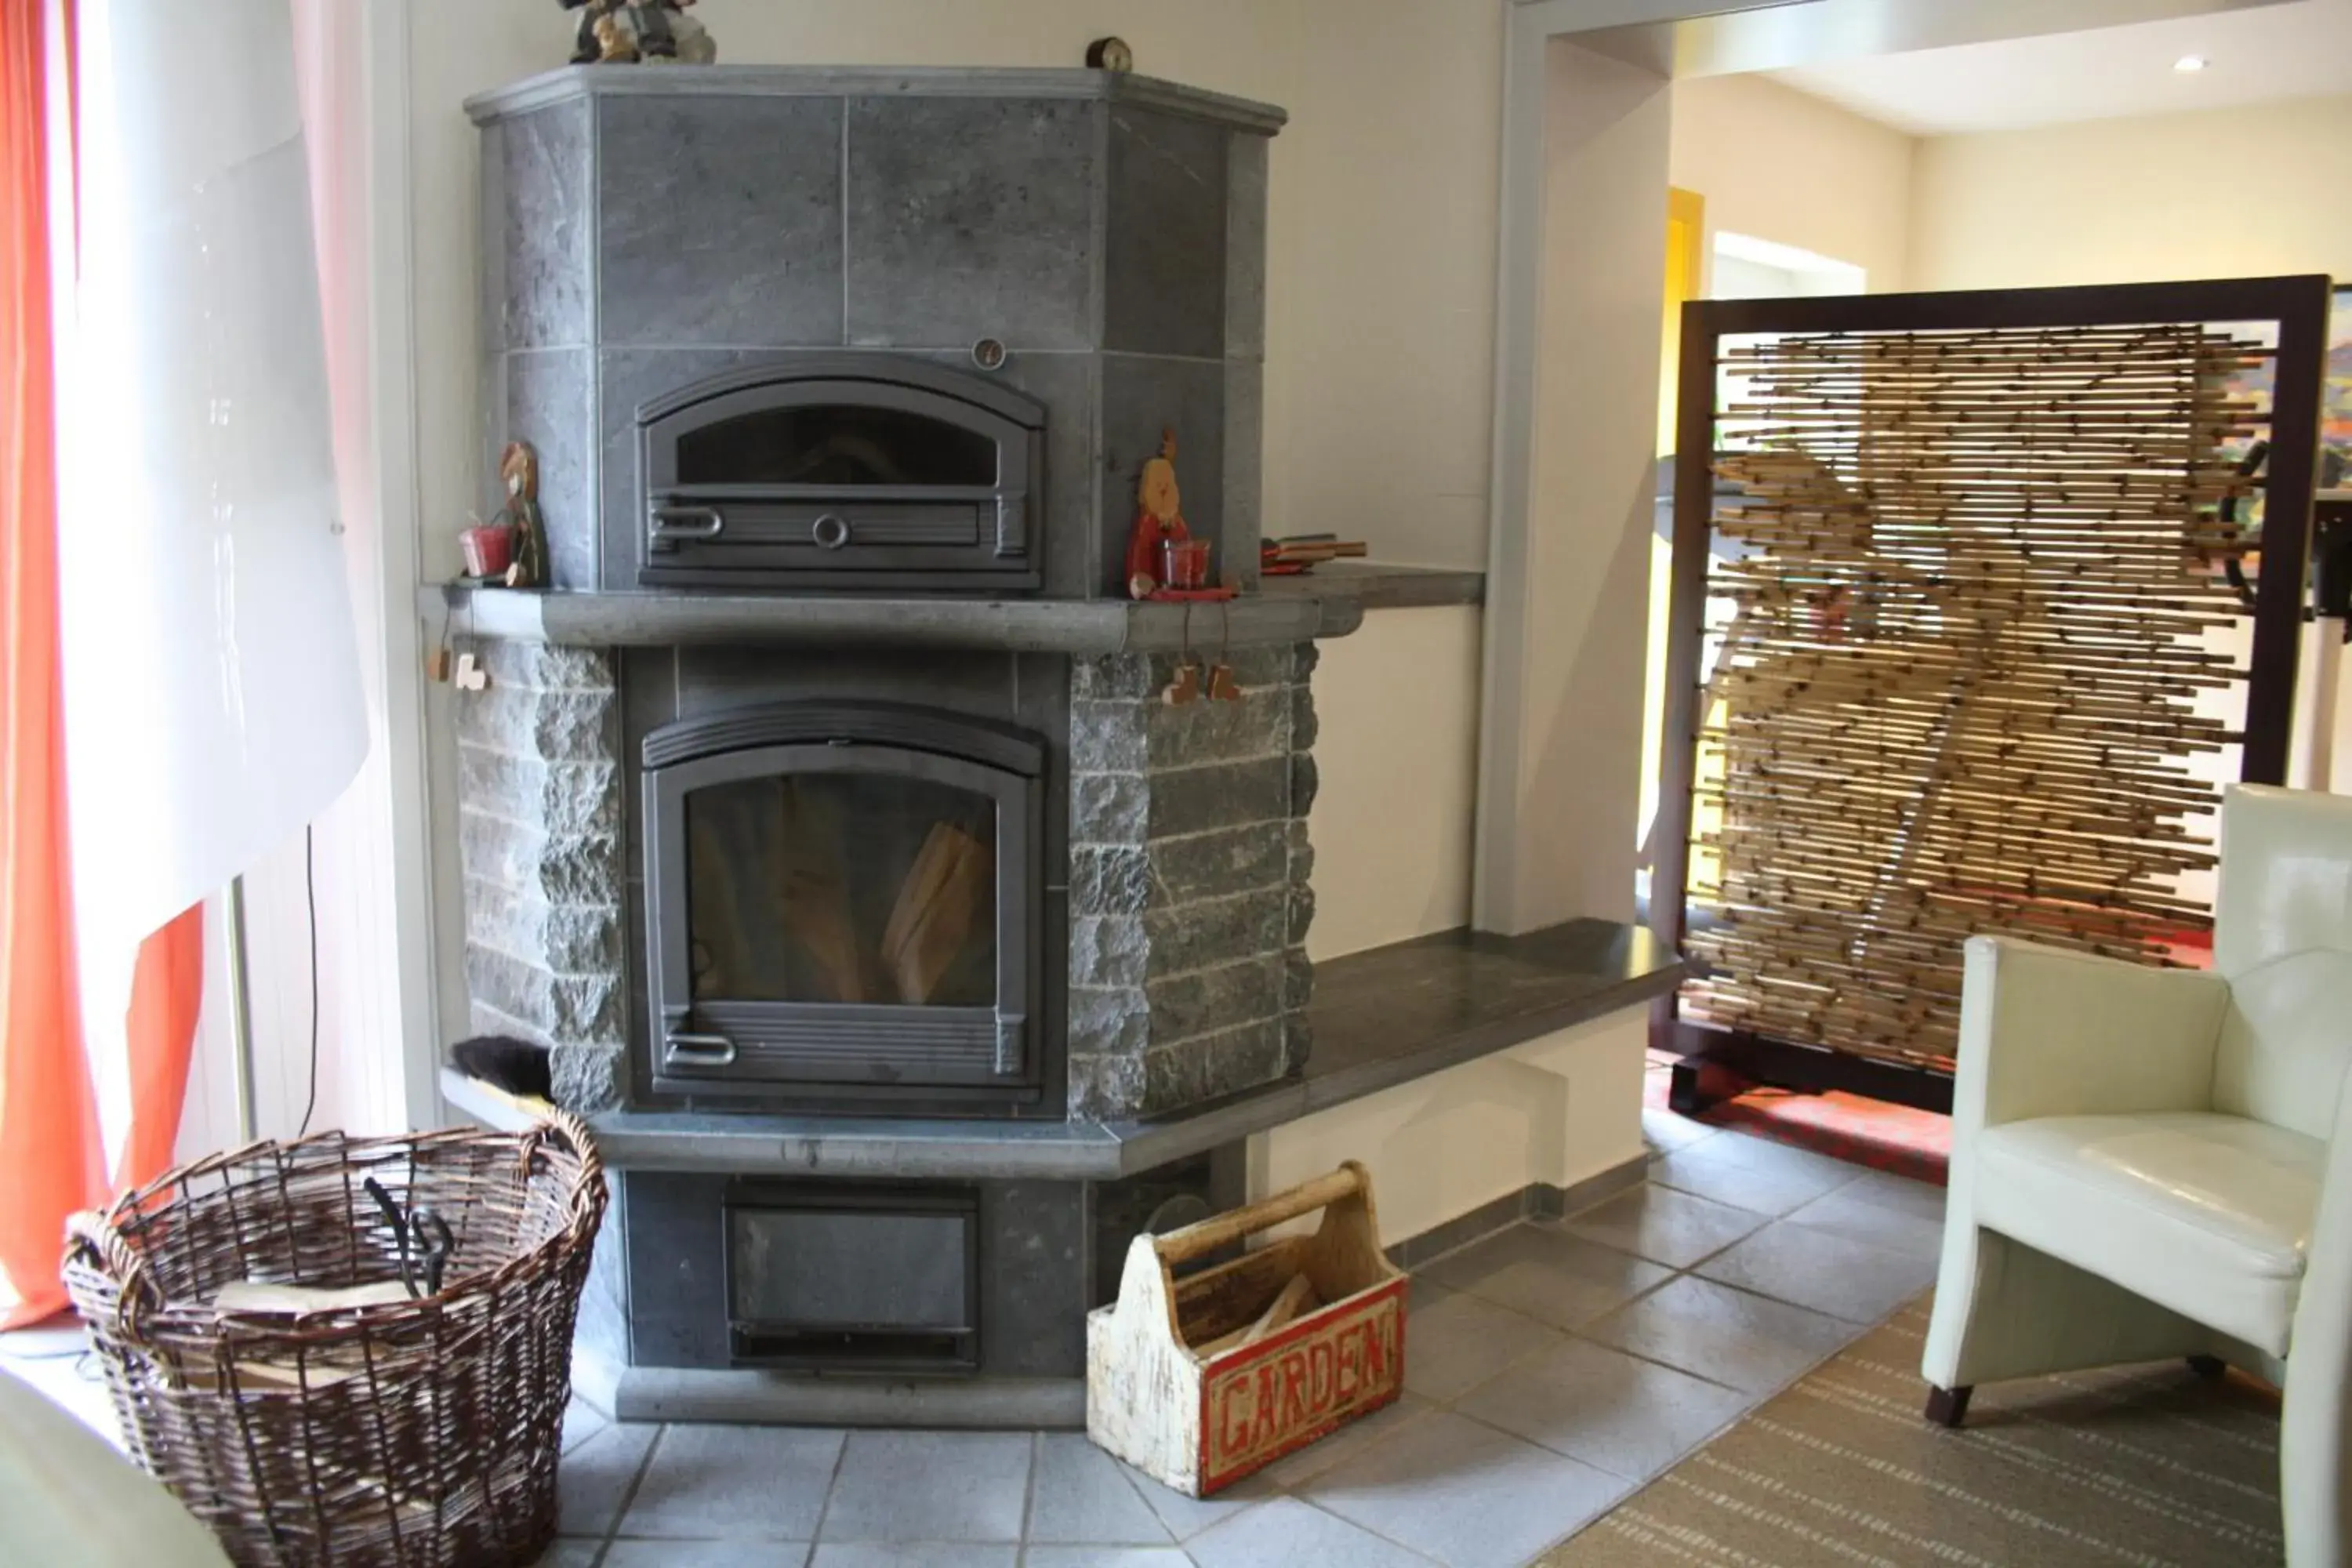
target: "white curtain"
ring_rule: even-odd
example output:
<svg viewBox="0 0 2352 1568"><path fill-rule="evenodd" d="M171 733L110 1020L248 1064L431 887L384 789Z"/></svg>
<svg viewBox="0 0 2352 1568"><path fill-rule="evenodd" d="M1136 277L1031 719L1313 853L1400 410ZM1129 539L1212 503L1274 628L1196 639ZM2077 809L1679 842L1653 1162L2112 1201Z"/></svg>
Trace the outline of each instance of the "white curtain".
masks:
<svg viewBox="0 0 2352 1568"><path fill-rule="evenodd" d="M331 396L290 0L79 0L78 274L66 359L62 577L74 863L85 996L102 1118L112 1142L128 1114L119 1038L132 957L143 937L282 847L345 791L369 750L335 464L336 428L365 430L351 377ZM305 6L328 23L305 29L315 86L335 12L356 13L348 0Z"/></svg>

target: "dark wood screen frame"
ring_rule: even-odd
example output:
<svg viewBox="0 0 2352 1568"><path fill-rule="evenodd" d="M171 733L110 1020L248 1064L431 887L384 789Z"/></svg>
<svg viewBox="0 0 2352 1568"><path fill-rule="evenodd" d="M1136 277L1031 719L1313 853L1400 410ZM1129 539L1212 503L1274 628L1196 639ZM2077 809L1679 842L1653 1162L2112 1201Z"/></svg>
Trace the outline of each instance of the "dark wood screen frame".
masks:
<svg viewBox="0 0 2352 1568"><path fill-rule="evenodd" d="M1686 932L1687 883L1701 722L1705 616L1715 518L1714 470L1719 340L1753 333L1878 332L2216 323L2275 323L2278 331L2258 592L2241 781L2283 784L2287 773L2320 447L2319 432L2332 279L2312 275L2176 283L1688 302L1684 309L1678 380L1675 501L1661 789L1648 906L1651 929L1678 952ZM1654 1005L1651 1046L1682 1057L1674 1075L1674 1107L1692 1112L1743 1081L1805 1089L1840 1089L1894 1102L1948 1111L1952 1089L1948 1076L1680 1019L1674 994Z"/></svg>

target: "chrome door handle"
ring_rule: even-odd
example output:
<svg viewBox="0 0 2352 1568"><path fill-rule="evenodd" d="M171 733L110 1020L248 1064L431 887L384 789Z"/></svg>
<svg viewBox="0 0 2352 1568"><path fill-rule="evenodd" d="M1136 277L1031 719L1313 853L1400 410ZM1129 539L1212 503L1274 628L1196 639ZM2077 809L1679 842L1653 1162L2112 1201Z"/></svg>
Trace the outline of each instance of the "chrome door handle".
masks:
<svg viewBox="0 0 2352 1568"><path fill-rule="evenodd" d="M714 507L656 507L649 515L647 535L648 548L657 552L673 552L681 541L714 541L725 531L725 516Z"/></svg>
<svg viewBox="0 0 2352 1568"><path fill-rule="evenodd" d="M736 1044L730 1037L722 1035L690 1033L669 1033L665 1036L666 1065L713 1068L725 1068L734 1063L738 1054Z"/></svg>

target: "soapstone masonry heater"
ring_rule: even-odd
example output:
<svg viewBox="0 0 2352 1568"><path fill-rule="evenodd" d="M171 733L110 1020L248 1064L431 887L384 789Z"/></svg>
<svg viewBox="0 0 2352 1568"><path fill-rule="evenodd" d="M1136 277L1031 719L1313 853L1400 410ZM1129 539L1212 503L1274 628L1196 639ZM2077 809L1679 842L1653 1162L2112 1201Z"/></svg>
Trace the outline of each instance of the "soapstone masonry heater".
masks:
<svg viewBox="0 0 2352 1568"><path fill-rule="evenodd" d="M1086 1310L1108 1299L1133 1234L1240 1201L1244 1136L1308 1110L1315 638L1354 630L1360 602L1258 584L1267 153L1283 111L1145 78L1089 70L562 69L473 100L481 149L483 473L509 439L538 449L552 591L436 591L435 606L491 679L456 697L466 972L476 1027L551 1046L558 1100L595 1120L617 1188L581 1322L582 1386L624 1416L1055 1426L1083 1420ZM1139 470L1174 430L1185 518L1238 596L1224 604L1133 603L1124 577ZM1164 701L1181 661L1229 665L1239 700Z"/></svg>

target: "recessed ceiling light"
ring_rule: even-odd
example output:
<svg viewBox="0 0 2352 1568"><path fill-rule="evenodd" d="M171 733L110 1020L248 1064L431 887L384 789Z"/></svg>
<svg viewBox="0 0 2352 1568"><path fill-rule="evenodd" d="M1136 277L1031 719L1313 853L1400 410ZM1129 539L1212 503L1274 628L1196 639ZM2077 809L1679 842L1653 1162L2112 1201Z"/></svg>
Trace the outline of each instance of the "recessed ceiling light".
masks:
<svg viewBox="0 0 2352 1568"><path fill-rule="evenodd" d="M2200 72L2206 69L2210 62L2206 57L2192 54L2184 56L2176 60L2173 68L2178 72L2186 74Z"/></svg>

